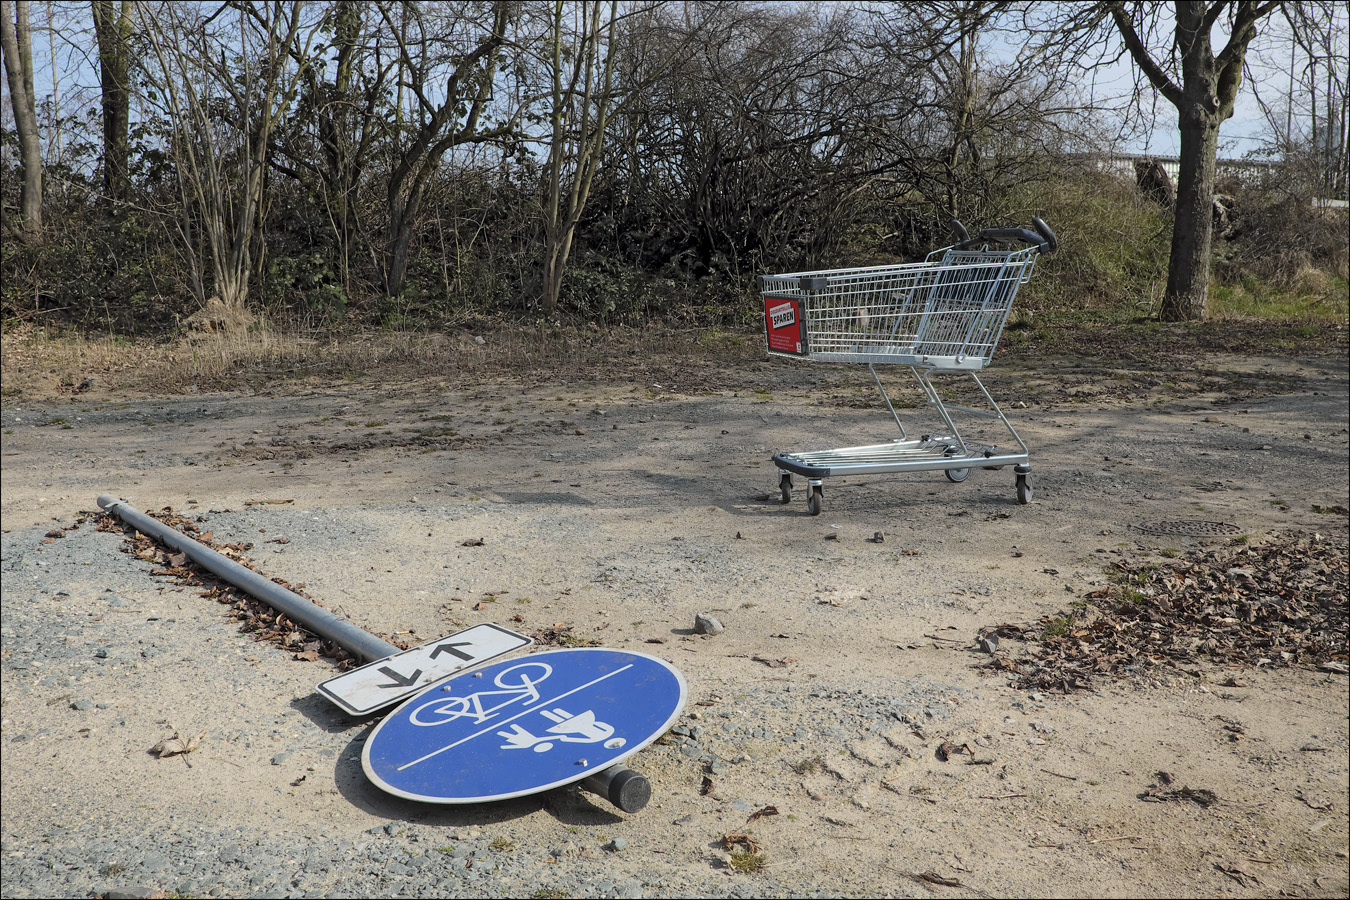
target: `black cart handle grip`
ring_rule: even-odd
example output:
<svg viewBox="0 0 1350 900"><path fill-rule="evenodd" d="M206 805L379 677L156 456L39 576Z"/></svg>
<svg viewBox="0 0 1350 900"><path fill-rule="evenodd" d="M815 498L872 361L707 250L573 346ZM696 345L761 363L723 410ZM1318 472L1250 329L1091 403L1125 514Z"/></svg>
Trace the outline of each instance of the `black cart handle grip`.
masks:
<svg viewBox="0 0 1350 900"><path fill-rule="evenodd" d="M1058 240L1052 229L1041 219L1037 217L1032 217L1033 226L1038 234L1043 238L1048 249L1042 248L1040 252L1045 253L1054 252L1058 247Z"/></svg>

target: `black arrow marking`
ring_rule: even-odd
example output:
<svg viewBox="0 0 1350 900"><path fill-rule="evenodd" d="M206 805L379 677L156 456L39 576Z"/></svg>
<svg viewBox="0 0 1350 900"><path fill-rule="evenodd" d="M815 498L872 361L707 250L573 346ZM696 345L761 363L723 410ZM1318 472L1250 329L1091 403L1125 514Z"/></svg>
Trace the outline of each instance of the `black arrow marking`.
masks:
<svg viewBox="0 0 1350 900"><path fill-rule="evenodd" d="M447 643L437 645L430 654L430 658L434 660L439 655L443 652L447 652L456 656L463 660L468 661L474 659L473 655L466 653L455 648L463 646L472 646L472 642L459 642L457 643Z"/></svg>
<svg viewBox="0 0 1350 900"><path fill-rule="evenodd" d="M394 683L378 685L379 688L394 688L407 687L415 684L422 673L422 669L418 669L410 676L405 677L400 673L389 667L382 667L377 670L393 680Z"/></svg>

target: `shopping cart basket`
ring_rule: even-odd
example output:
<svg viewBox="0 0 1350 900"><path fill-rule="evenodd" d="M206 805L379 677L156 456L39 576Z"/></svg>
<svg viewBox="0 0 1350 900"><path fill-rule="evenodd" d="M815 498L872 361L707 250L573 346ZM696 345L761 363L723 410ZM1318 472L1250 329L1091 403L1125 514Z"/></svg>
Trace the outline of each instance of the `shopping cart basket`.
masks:
<svg viewBox="0 0 1350 900"><path fill-rule="evenodd" d="M1056 250L1057 238L1044 222L1034 217L1034 230L1012 227L983 229L973 240L959 222L952 222L958 243L933 252L921 263L760 276L768 350L771 355L824 362L866 363L902 437L879 445L775 454L783 503L790 503L794 473L809 480L808 511L817 516L823 508L822 479L835 476L942 470L953 483L966 480L973 466L995 470L1013 464L1018 503L1029 503L1033 492L1028 449L975 373L989 364L1020 285L1028 280L1038 256ZM874 367L878 364L908 366L946 431L910 439ZM1014 453L963 437L952 417L953 411L1000 420L1018 449ZM945 403L932 383L933 373L968 373L989 409L973 409Z"/></svg>

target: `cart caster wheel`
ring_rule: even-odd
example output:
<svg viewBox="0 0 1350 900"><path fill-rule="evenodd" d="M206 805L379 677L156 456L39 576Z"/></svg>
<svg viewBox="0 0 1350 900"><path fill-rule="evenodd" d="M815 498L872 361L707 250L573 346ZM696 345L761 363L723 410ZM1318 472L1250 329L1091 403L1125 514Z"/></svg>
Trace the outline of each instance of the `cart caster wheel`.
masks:
<svg viewBox="0 0 1350 900"><path fill-rule="evenodd" d="M823 507L823 492L821 487L817 486L812 488L808 498L808 513L813 516L819 515L822 511Z"/></svg>
<svg viewBox="0 0 1350 900"><path fill-rule="evenodd" d="M779 485L781 494L781 503L786 504L791 502L792 482L791 475L786 473L781 476Z"/></svg>
<svg viewBox="0 0 1350 900"><path fill-rule="evenodd" d="M945 470L945 474L948 480L954 483L960 483L967 479L970 473L970 467L957 469L949 469Z"/></svg>
<svg viewBox="0 0 1350 900"><path fill-rule="evenodd" d="M1033 483L1031 474L1029 473L1020 473L1016 475L1016 483L1017 499L1019 504L1024 505L1030 503L1033 498Z"/></svg>

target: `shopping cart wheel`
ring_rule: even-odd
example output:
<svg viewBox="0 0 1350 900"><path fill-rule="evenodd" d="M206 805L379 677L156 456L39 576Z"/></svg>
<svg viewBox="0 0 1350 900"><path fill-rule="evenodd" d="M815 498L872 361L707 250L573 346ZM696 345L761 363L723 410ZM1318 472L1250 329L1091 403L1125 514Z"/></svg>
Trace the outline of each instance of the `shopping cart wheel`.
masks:
<svg viewBox="0 0 1350 900"><path fill-rule="evenodd" d="M970 467L956 469L949 469L945 470L945 474L948 480L954 483L960 483L967 479L970 473Z"/></svg>
<svg viewBox="0 0 1350 900"><path fill-rule="evenodd" d="M1031 474L1027 472L1016 474L1016 486L1018 503L1024 505L1030 503L1033 498L1033 483Z"/></svg>
<svg viewBox="0 0 1350 900"><path fill-rule="evenodd" d="M782 473L779 485L781 493L781 503L786 504L791 502L792 480L790 473Z"/></svg>
<svg viewBox="0 0 1350 900"><path fill-rule="evenodd" d="M817 485L812 487L808 498L808 513L813 516L819 515L823 508L823 490L821 486Z"/></svg>

